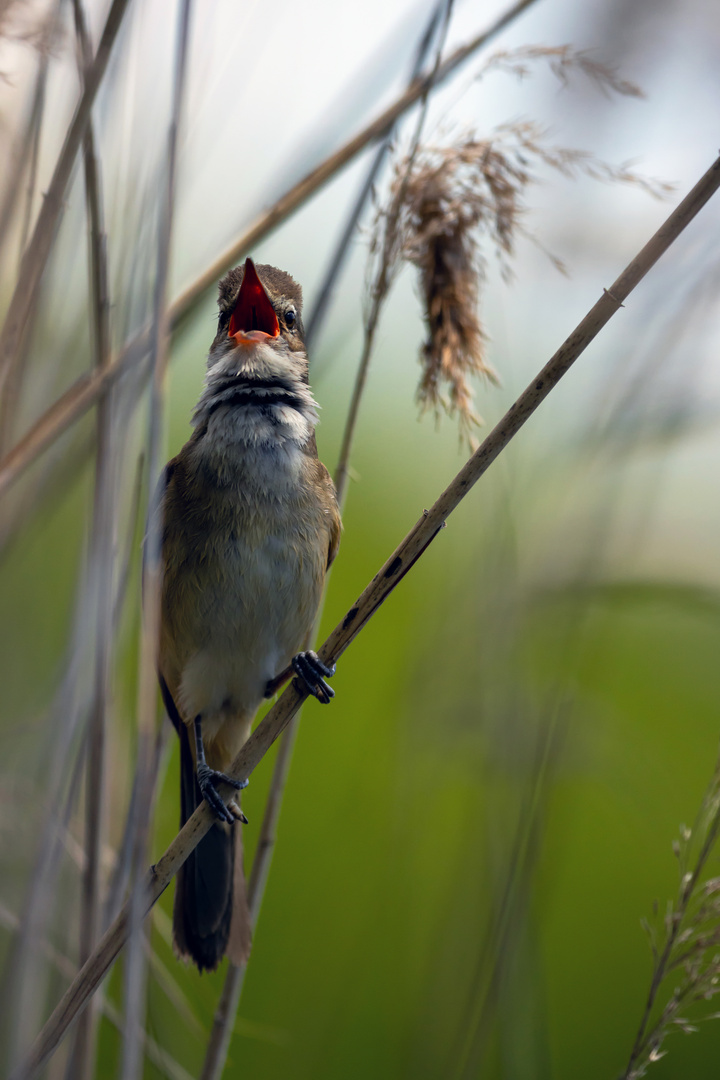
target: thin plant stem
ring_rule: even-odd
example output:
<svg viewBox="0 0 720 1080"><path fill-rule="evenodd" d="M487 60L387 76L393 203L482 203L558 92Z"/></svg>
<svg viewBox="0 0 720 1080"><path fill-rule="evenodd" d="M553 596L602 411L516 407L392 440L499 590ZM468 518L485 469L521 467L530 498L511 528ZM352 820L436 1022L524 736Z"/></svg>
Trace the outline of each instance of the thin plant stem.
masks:
<svg viewBox="0 0 720 1080"><path fill-rule="evenodd" d="M351 399L348 418L343 435L338 464L335 475L335 483L340 507L344 503L349 475L350 455L359 413L360 402L364 393L380 315L389 291L393 274L393 247L407 184L418 149L427 111L430 94L436 83L441 66L441 55L452 11L452 0L448 0L444 5L443 23L437 48L435 64L431 73L425 81L425 89L421 99L421 106L411 142L404 174L398 189L393 198L384 226L384 240L377 274L370 293L370 310L366 319L362 352Z"/></svg>
<svg viewBox="0 0 720 1080"><path fill-rule="evenodd" d="M603 294L488 435L429 510L425 511L318 651L320 658L327 664L337 661L445 526L445 521L621 306L626 298L720 187L720 156L611 286ZM57 1005L34 1044L22 1070L10 1078L33 1078L49 1059L75 1017L82 1011L127 939L129 921L127 904ZM300 708L308 693L292 681L249 737L228 772L236 780L246 779ZM147 876L146 898L149 911L181 865L211 827L214 816L204 801L196 810ZM235 789L220 785L226 796Z"/></svg>
<svg viewBox="0 0 720 1080"><path fill-rule="evenodd" d="M58 36L60 17L64 0L56 0L55 6L49 17L44 35L45 39L41 45L39 66L32 112L28 135L28 142L30 149L29 173L26 191L25 202L19 247L20 257L22 258L30 228L37 178L40 142L51 53Z"/></svg>
<svg viewBox="0 0 720 1080"><path fill-rule="evenodd" d="M501 892L494 914L486 931L475 966L474 981L478 987L477 997L470 1004L469 1013L462 1030L462 1041L455 1079L479 1075L479 1057L483 1049L483 1035L487 1027L508 952L517 938L518 911L527 893L533 870L537 863L539 840L545 815L549 780L563 740L566 721L567 703L559 703L541 723L537 733L531 781L526 790L508 860Z"/></svg>
<svg viewBox="0 0 720 1080"><path fill-rule="evenodd" d="M52 47L58 38L63 0L58 0L46 22L40 49L40 56L33 105L26 135L27 151L18 155L18 182L24 170L27 154L29 154L28 172L18 247L20 268L25 250L30 229L35 198L41 136ZM21 387L22 373L20 365L16 364L5 385L0 404L0 447L10 435L10 422L15 413ZM6 210L11 212L15 203L15 194L8 189ZM0 225L0 233L4 231Z"/></svg>
<svg viewBox="0 0 720 1080"><path fill-rule="evenodd" d="M95 430L90 429L84 436L77 438L69 450L49 454L37 471L16 494L16 498L4 505L0 525L0 560L8 548L15 542L23 529L29 526L32 518L40 512L51 515L53 506L62 500L82 472L83 467L92 456L96 447Z"/></svg>
<svg viewBox="0 0 720 1080"><path fill-rule="evenodd" d="M694 867L686 879L682 881L679 904L673 914L671 924L664 947L656 961L642 1017L626 1068L622 1075L622 1080L629 1080L640 1057L652 1043L653 1038L663 1026L663 1017L650 1029L650 1021L660 988L670 971L677 967L681 960L671 958L680 934L690 901L709 857L720 835L720 807L717 807L712 817ZM683 1000L681 994L678 1000Z"/></svg>
<svg viewBox="0 0 720 1080"><path fill-rule="evenodd" d="M133 846L129 911L129 938L124 990L125 1024L121 1080L135 1080L141 1073L146 981L143 920L146 910L144 866L146 861L154 786L153 765L157 707L157 652L160 630L160 596L162 580L161 553L161 527L158 509L160 497L159 481L164 455L164 414L169 332L167 292L168 288L175 203L178 147L187 66L192 0L182 0L178 12L172 108L168 139L166 182L159 223L157 269L151 342L152 375L148 440L148 467L150 502L145 544L143 615L140 648L138 701L137 810L133 824Z"/></svg>
<svg viewBox="0 0 720 1080"><path fill-rule="evenodd" d="M163 1048L149 1036L144 1036L144 1049L148 1058L168 1080L192 1080L191 1075ZM77 971L76 965L71 959L60 952L45 939L39 943L39 948L49 963L66 979L72 979ZM121 1013L108 1000L102 999L99 1008L101 1013L118 1031L122 1031L123 1022ZM0 925L14 934L19 929L20 921L17 916L0 903Z"/></svg>
<svg viewBox="0 0 720 1080"><path fill-rule="evenodd" d="M0 250L4 245L8 228L13 218L17 201L22 189L22 178L28 162L28 155L32 153L35 145L34 133L39 129L41 116L44 108L45 92L50 56L58 25L58 13L64 0L57 0L56 7L47 15L38 46L38 67L29 112L21 133L15 140L15 145L9 154L10 162L6 163L7 173L0 210Z"/></svg>
<svg viewBox="0 0 720 1080"><path fill-rule="evenodd" d="M29 242L25 252L0 335L0 439L7 431L8 409L14 394L6 395L4 391L8 384L12 387L18 370L22 345L37 298L38 290L65 203L66 192L76 157L88 123L92 106L109 61L111 52L128 6L128 0L113 0L95 58L86 72L83 91L46 192Z"/></svg>
<svg viewBox="0 0 720 1080"><path fill-rule="evenodd" d="M7 966L0 996L2 1011L8 1022L7 1064L13 1069L30 1044L35 1024L40 1020L40 1009L45 990L44 973L41 969L39 943L46 938L46 931L52 914L56 883L63 852L63 838L74 810L85 758L86 741L83 737L77 747L74 738L83 710L74 700L76 675L72 663L70 673L63 685L53 712L63 722L57 725L59 729L51 753L54 769L43 827L14 943L12 962ZM76 654L82 615L79 611L76 616L76 631L70 657ZM77 750L74 761L70 764L73 747Z"/></svg>
<svg viewBox="0 0 720 1080"><path fill-rule="evenodd" d="M173 302L168 313L171 330L175 330L191 313L206 293L238 259L288 218L350 161L375 140L383 137L406 112L422 98L428 84L428 78L420 78L365 128L298 182L266 211ZM111 362L106 371L86 373L73 383L0 460L0 497L38 456L91 408L106 385L146 358L149 333L145 330L131 340ZM434 80L436 86L455 72L458 67L529 8L537 0L517 0L491 27L455 51L440 65Z"/></svg>
<svg viewBox="0 0 720 1080"><path fill-rule="evenodd" d="M80 911L79 964L83 964L92 951L99 933L102 879L100 869L104 830L105 748L106 711L109 703L113 626L113 565L115 530L117 430L113 422L112 386L99 398L96 422L96 458L92 532L90 544L91 590L95 600L95 649L92 699L88 727L88 745L85 796L85 842L86 862L83 874ZM92 118L89 117L83 141L84 174L88 225L88 258L95 369L102 370L110 362L109 295L102 188ZM98 1006L87 1009L77 1024L74 1047L68 1061L67 1080L89 1080L93 1076ZM92 63L92 51L82 0L72 0L78 48L78 61L84 78Z"/></svg>
<svg viewBox="0 0 720 1080"><path fill-rule="evenodd" d="M284 791L299 725L300 711L289 723L281 737L276 758L257 845L248 882L248 904L253 928L255 927L262 903L276 839L277 828ZM200 1080L220 1080L223 1072L232 1035L243 986L247 962L241 965L229 964L220 998L215 1013Z"/></svg>
<svg viewBox="0 0 720 1080"><path fill-rule="evenodd" d="M394 125L383 138L358 193L329 262L315 303L306 327L305 341L309 352L320 331L339 281L349 250L349 246L361 216L370 197L395 133ZM440 0L432 11L418 46L408 87L420 76L445 4L445 0Z"/></svg>

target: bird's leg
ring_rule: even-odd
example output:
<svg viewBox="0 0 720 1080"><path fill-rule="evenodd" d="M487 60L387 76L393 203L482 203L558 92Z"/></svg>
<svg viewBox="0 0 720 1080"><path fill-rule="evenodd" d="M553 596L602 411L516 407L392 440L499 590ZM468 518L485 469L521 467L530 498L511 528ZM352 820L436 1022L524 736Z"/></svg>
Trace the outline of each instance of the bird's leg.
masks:
<svg viewBox="0 0 720 1080"><path fill-rule="evenodd" d="M319 659L315 652L309 650L300 652L294 656L291 662L292 668L308 690L315 697L323 704L328 704L335 695L334 691L327 683L325 679L333 676L336 671L336 665L329 666Z"/></svg>
<svg viewBox="0 0 720 1080"><path fill-rule="evenodd" d="M290 679L293 673L293 669L290 664L276 676L268 681L264 693L264 698L272 698L278 690Z"/></svg>
<svg viewBox="0 0 720 1080"><path fill-rule="evenodd" d="M210 807L215 816L220 820L232 824L237 815L226 806L216 787L219 782L226 782L239 791L248 786L249 780L238 781L221 772L211 769L206 762L202 734L202 716L197 716L194 721L196 756L196 775L201 794Z"/></svg>

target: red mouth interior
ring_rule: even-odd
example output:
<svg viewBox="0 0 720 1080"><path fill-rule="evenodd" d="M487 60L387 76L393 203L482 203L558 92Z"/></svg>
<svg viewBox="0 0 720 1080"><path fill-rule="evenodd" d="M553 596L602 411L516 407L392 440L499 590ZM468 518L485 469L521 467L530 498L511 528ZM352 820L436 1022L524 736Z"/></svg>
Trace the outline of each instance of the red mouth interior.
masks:
<svg viewBox="0 0 720 1080"><path fill-rule="evenodd" d="M229 326L229 337L235 337L239 334L262 333L270 337L277 337L280 331L277 316L256 271L252 260L248 258L245 264L243 280Z"/></svg>

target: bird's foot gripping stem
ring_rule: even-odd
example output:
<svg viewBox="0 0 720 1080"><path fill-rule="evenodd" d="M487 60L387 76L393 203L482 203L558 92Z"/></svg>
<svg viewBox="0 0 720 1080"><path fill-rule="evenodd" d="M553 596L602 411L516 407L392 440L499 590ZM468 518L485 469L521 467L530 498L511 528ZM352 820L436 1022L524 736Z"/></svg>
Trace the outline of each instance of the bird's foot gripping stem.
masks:
<svg viewBox="0 0 720 1080"><path fill-rule="evenodd" d="M250 780L238 781L223 773L209 767L206 762L202 737L201 718L197 717L194 721L196 749L196 778L202 795L215 816L219 820L231 824L237 819L247 824L247 819L237 805L233 803L227 806L215 786L221 782L225 782L237 790L244 790L248 785Z"/></svg>
<svg viewBox="0 0 720 1080"><path fill-rule="evenodd" d="M314 696L323 704L328 704L335 695L334 691L324 679L334 676L336 670L336 665L329 666L319 659L315 652L308 650L297 654L291 661L292 668L310 693Z"/></svg>

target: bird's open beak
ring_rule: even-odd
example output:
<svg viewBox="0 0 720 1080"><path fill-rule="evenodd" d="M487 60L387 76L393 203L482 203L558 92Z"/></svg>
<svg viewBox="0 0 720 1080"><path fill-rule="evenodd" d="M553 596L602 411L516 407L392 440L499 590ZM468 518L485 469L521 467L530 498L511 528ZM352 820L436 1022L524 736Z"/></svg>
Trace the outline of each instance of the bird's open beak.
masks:
<svg viewBox="0 0 720 1080"><path fill-rule="evenodd" d="M247 258L244 269L244 274L239 294L229 324L229 337L234 339L238 345L249 345L278 336L280 332L278 320L271 302L258 276L252 259Z"/></svg>

